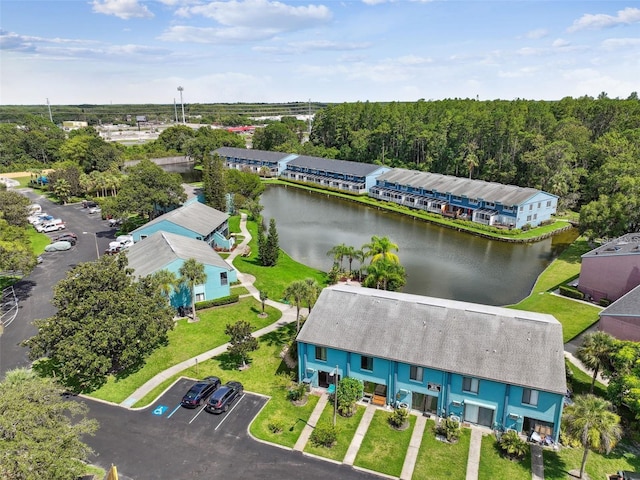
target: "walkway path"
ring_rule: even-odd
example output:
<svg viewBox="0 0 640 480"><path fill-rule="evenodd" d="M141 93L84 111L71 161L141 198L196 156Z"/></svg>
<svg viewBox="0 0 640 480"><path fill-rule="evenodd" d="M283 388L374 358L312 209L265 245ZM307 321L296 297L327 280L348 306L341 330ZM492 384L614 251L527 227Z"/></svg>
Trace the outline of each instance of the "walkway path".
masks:
<svg viewBox="0 0 640 480"><path fill-rule="evenodd" d="M482 437L483 435L481 430L477 428L471 428L471 434L470 445L467 464L466 480L477 480L479 472L479 467L481 448Z"/></svg>
<svg viewBox="0 0 640 480"><path fill-rule="evenodd" d="M537 444L531 444L531 458L532 476L532 480L544 480L544 471L543 454L543 450L541 446Z"/></svg>
<svg viewBox="0 0 640 480"><path fill-rule="evenodd" d="M313 430L316 426L319 419L324 409L328 402L328 395L322 394L303 430L300 435L293 448L294 450L299 451L303 450L310 437Z"/></svg>
<svg viewBox="0 0 640 480"><path fill-rule="evenodd" d="M351 442L344 459L343 463L347 465L353 465L358 451L361 445L377 408L375 405L370 404L366 408L365 412L356 430L356 432Z"/></svg>
<svg viewBox="0 0 640 480"><path fill-rule="evenodd" d="M120 404L124 406L130 408L137 402L166 380L188 368L217 356L227 351L229 344L226 343L173 366L159 373L142 385ZM296 308L292 306L266 299L266 304L278 309L283 313L280 320L253 333L253 336L258 337L274 331L283 326L296 321ZM240 227L244 239L230 254L226 260L233 267L232 260L244 250L246 246L252 238L246 226L247 216L242 213ZM260 301L259 292L252 283L256 280L253 276L242 273L236 270L238 279L256 300ZM306 309L300 309L300 315L307 315Z"/></svg>
<svg viewBox="0 0 640 480"><path fill-rule="evenodd" d="M400 477L403 480L411 480L415 467L418 454L421 444L426 424L427 417L420 415L417 417L403 465L402 471Z"/></svg>

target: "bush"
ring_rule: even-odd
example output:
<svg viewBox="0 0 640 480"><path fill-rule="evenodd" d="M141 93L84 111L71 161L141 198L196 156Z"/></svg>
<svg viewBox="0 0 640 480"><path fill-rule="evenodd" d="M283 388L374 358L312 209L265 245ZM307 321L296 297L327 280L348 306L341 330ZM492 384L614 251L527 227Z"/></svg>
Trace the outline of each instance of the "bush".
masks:
<svg viewBox="0 0 640 480"><path fill-rule="evenodd" d="M436 434L445 437L448 442L454 442L458 440L460 435L460 423L457 421L450 418L446 418L441 420L439 424L434 429Z"/></svg>
<svg viewBox="0 0 640 480"><path fill-rule="evenodd" d="M408 410L404 408L396 408L391 414L388 419L391 426L395 428L399 428L403 426L406 422L408 418L409 414Z"/></svg>
<svg viewBox="0 0 640 480"><path fill-rule="evenodd" d="M299 401L305 395L306 391L306 387L303 383L299 383L290 388L287 393L287 398L291 401Z"/></svg>
<svg viewBox="0 0 640 480"><path fill-rule="evenodd" d="M561 285L559 288L559 293L564 296L571 298L582 300L584 300L585 296L584 293L580 292L577 288L570 286L565 285Z"/></svg>
<svg viewBox="0 0 640 480"><path fill-rule="evenodd" d="M566 435L562 429L560 432L560 436L559 440L562 445L566 447L577 448L581 447L582 446L580 440L571 437Z"/></svg>
<svg viewBox="0 0 640 480"><path fill-rule="evenodd" d="M603 307L607 307L613 302L609 299L605 298L601 298L599 302L599 305Z"/></svg>
<svg viewBox="0 0 640 480"><path fill-rule="evenodd" d="M521 460L528 452L528 446L526 442L520 438L517 432L513 430L509 430L501 435L498 445L502 452L508 457L514 460Z"/></svg>
<svg viewBox="0 0 640 480"><path fill-rule="evenodd" d="M318 424L313 430L310 437L310 440L314 446L323 446L329 448L333 446L337 439L338 432L336 427L330 424L322 423L324 424Z"/></svg>
<svg viewBox="0 0 640 480"><path fill-rule="evenodd" d="M276 434L281 433L283 430L285 425L285 421L284 420L280 415L276 415L270 419L267 426L270 432Z"/></svg>
<svg viewBox="0 0 640 480"><path fill-rule="evenodd" d="M239 300L239 295L235 294L229 296L216 299L201 301L203 302L196 302L195 304L196 310L200 310L217 306L228 305L228 304L237 303Z"/></svg>
<svg viewBox="0 0 640 480"><path fill-rule="evenodd" d="M364 385L362 381L354 378L347 377L342 379L338 384L336 395L337 395L338 411L342 416L349 417L355 413L356 409L356 402L361 399L363 395Z"/></svg>

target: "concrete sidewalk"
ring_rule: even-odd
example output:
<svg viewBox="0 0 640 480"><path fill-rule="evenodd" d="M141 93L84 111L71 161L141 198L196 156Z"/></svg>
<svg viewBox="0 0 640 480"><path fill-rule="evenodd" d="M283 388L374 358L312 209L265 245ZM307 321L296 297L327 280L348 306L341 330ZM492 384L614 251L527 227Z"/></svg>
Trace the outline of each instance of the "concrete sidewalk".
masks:
<svg viewBox="0 0 640 480"><path fill-rule="evenodd" d="M537 444L531 444L531 458L532 476L532 480L544 480L544 471L543 454L543 450L541 446Z"/></svg>
<svg viewBox="0 0 640 480"><path fill-rule="evenodd" d="M225 352L230 344L226 343L173 366L156 375L140 387L120 404L125 407L130 408L137 402L166 380L188 368L217 356ZM266 304L283 312L280 320L253 333L253 337L259 337L274 331L283 326L296 321L296 308L292 306L270 300L266 300ZM244 239L225 260L231 265L233 260L244 248L252 238L246 227L247 215L242 213L240 226ZM250 275L241 273L236 270L238 279L254 298L260 301L259 292L253 285L255 278ZM300 315L307 315L307 309L300 309Z"/></svg>
<svg viewBox="0 0 640 480"><path fill-rule="evenodd" d="M480 458L482 437L483 435L481 430L476 428L471 428L471 434L470 445L467 464L466 480L477 480L479 472L479 464Z"/></svg>
<svg viewBox="0 0 640 480"><path fill-rule="evenodd" d="M311 415L309 419L306 423L304 428L294 446L293 449L297 451L302 451L307 443L324 409L328 402L328 394L322 394Z"/></svg>
<svg viewBox="0 0 640 480"><path fill-rule="evenodd" d="M417 416L417 417L403 465L402 471L400 477L403 480L410 480L412 477L416 462L418 453L420 448L425 428L427 418L422 415Z"/></svg>
<svg viewBox="0 0 640 480"><path fill-rule="evenodd" d="M359 450L365 435L368 429L377 408L375 405L370 404L366 408L365 412L358 426L355 434L344 458L343 463L347 465L353 465L358 451Z"/></svg>

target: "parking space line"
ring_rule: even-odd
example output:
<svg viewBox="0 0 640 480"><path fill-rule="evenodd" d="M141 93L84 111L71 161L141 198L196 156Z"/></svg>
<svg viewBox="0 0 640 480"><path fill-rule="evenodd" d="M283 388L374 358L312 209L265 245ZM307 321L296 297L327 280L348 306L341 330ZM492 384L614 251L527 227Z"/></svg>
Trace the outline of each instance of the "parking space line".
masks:
<svg viewBox="0 0 640 480"><path fill-rule="evenodd" d="M214 431L217 431L218 429L224 422L233 411L243 398L244 398L245 394L244 393L232 408L233 409L229 410L225 416L225 417L214 429Z"/></svg>
<svg viewBox="0 0 640 480"><path fill-rule="evenodd" d="M179 405L166 417L169 418L177 411L177 410L181 408L181 404L177 404Z"/></svg>
<svg viewBox="0 0 640 480"><path fill-rule="evenodd" d="M202 407L198 413L189 421L189 425L190 424L204 411L205 407Z"/></svg>

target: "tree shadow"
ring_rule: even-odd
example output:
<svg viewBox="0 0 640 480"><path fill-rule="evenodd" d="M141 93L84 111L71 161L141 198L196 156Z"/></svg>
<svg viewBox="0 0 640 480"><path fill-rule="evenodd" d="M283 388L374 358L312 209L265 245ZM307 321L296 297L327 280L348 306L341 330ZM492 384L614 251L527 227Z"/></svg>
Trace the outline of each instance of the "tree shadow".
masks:
<svg viewBox="0 0 640 480"><path fill-rule="evenodd" d="M544 465L544 469L545 477L552 478L565 478L569 473L568 467L564 459L560 456L558 452L551 450L543 450Z"/></svg>
<svg viewBox="0 0 640 480"><path fill-rule="evenodd" d="M36 284L33 280L21 280L13 284L14 291L19 300L23 300L29 298Z"/></svg>
<svg viewBox="0 0 640 480"><path fill-rule="evenodd" d="M296 335L296 327L295 323L284 325L284 326L266 334L260 337L260 342L265 343L270 346L282 346L287 345L292 342Z"/></svg>

